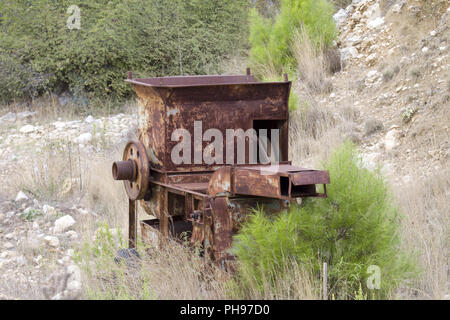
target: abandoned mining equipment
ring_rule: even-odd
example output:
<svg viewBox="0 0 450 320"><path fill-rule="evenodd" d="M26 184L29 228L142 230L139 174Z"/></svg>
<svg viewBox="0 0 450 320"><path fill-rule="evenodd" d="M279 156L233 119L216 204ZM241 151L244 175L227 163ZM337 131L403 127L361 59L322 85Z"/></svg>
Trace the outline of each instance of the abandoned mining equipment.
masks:
<svg viewBox="0 0 450 320"><path fill-rule="evenodd" d="M123 180L129 200L129 247L134 248L137 238L138 220L136 206L137 199L145 212L156 218L139 221L142 242L156 240L169 238L178 239L182 236L192 244L200 245L205 253L220 264L233 258L230 252L233 234L237 232L252 208L263 205L266 211L274 214L283 210L299 197L326 197L326 184L330 183L329 173L325 171L311 170L291 165L288 159L288 102L291 86L285 74L283 82L258 82L247 68L247 75L207 76L186 76L133 79L130 72L126 81L132 86L138 97L138 141L129 141L125 147L122 161L113 162L112 171L115 180ZM250 161L250 139L244 139L246 154L239 159L234 135L223 143L228 146L224 152L226 160L232 159L232 163L218 164L203 159L204 150L208 150L208 142L203 139L195 141L199 122L201 122L200 136L209 129L218 129L225 138L228 129L247 131L254 128L254 132L277 129L279 133L279 161L275 164ZM173 138L173 132L181 128L189 134L194 151L182 155L189 160L179 163L173 159L173 149L180 142ZM258 149L262 147L260 136L256 136ZM315 185L323 185L323 192L319 193ZM200 149L200 160L194 153ZM221 150L212 150L213 155Z"/></svg>

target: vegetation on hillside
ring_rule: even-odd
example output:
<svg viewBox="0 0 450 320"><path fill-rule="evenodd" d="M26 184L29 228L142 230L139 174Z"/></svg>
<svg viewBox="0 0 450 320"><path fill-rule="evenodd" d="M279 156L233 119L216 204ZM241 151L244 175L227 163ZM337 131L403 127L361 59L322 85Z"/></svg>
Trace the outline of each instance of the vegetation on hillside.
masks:
<svg viewBox="0 0 450 320"><path fill-rule="evenodd" d="M203 1L199 0L131 0L127 1L81 0L75 3L80 9L81 29L69 29L66 24L71 14L67 11L74 1L64 0L59 1L37 0L29 1L20 0L0 2L0 92L0 100L7 101L17 98L37 96L46 92L62 92L68 90L75 96L93 93L97 96L112 95L118 97L127 96L131 90L124 80L127 71L132 71L138 76L153 76L195 74L209 74L218 72L221 59L231 54L246 42L246 25L248 0Z"/></svg>

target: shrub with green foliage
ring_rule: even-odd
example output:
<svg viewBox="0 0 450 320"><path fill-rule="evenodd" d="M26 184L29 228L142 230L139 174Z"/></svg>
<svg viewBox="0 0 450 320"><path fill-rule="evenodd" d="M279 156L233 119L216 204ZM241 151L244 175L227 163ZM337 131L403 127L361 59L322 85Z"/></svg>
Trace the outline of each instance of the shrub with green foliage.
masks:
<svg viewBox="0 0 450 320"><path fill-rule="evenodd" d="M334 6L325 0L281 0L280 11L274 18L266 18L259 14L257 9L253 8L249 13L250 33L249 40L251 45L250 54L250 60L256 72L261 76L264 70L269 66L278 74L295 70L297 65L292 44L294 34L304 28L315 46L325 48L330 45L338 33L333 18Z"/></svg>
<svg viewBox="0 0 450 320"><path fill-rule="evenodd" d="M239 264L239 276L237 282L244 288L252 283L259 283L261 291L271 290L266 283L281 273L287 263L293 260L313 269L316 279L320 280L322 262L328 262L328 291L330 296L339 299L355 298L362 295L371 298L387 298L402 281L413 276L415 272L413 260L401 247L399 237L400 215L398 210L393 204L387 187L381 175L363 168L354 147L349 141L338 148L325 164L325 169L329 170L331 182L327 189L328 198L307 199L301 207L293 207L277 216L266 216L261 208L257 209L235 238L234 249ZM371 265L379 266L381 273L380 290L368 290L367 285Z"/></svg>
<svg viewBox="0 0 450 320"><path fill-rule="evenodd" d="M127 96L131 88L123 81L127 71L132 71L138 76L155 76L214 73L218 71L221 59L233 53L245 43L248 0L224 0L218 1L186 0L79 0L75 2L71 0L19 0L0 2L0 71L2 75L0 82L0 99L7 101L17 97L35 96L46 91L63 91L69 89L74 93L92 92L98 95ZM70 14L66 11L75 3L81 10L81 28L70 30L66 24Z"/></svg>

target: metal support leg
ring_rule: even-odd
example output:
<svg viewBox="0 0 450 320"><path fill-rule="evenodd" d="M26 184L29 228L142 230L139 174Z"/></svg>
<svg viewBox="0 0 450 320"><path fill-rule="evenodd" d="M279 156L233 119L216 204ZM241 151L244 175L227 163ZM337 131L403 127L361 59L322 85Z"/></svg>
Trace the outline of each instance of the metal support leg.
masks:
<svg viewBox="0 0 450 320"><path fill-rule="evenodd" d="M129 199L129 248L134 248L136 247L137 227L137 216L136 205L136 201L134 200Z"/></svg>

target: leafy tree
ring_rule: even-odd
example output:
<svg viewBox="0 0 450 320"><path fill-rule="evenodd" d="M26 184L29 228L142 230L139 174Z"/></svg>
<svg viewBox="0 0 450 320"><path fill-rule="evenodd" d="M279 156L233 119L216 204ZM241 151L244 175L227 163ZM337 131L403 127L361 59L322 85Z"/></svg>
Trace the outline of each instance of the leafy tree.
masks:
<svg viewBox="0 0 450 320"><path fill-rule="evenodd" d="M140 76L155 76L212 73L219 71L220 61L245 45L248 0L213 0L209 1L195 0L79 0L75 2L81 11L81 29L70 30L66 24L69 15L66 9L75 3L71 0L18 0L0 2L0 72L7 75L0 80L0 100L8 100L18 97L38 95L46 91L60 91L69 90L76 94L112 95L122 97L130 94L130 89L123 80L129 70ZM36 83L32 88L28 83Z"/></svg>

